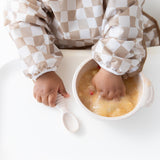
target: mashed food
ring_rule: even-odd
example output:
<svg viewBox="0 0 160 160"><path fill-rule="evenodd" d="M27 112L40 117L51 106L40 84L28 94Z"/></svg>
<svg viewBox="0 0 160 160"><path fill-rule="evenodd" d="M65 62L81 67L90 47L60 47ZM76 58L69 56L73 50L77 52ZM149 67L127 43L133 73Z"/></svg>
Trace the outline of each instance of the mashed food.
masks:
<svg viewBox="0 0 160 160"><path fill-rule="evenodd" d="M87 71L81 78L78 85L78 93L79 97L82 102L88 109L97 114L102 116L109 117L114 117L123 115L131 111L136 106L138 99L138 83L137 78L136 76L125 80L123 80L126 87L126 95L119 100L120 101L114 100L107 100L101 97L100 96L91 83L91 81L93 77L98 71L98 69L94 69Z"/></svg>

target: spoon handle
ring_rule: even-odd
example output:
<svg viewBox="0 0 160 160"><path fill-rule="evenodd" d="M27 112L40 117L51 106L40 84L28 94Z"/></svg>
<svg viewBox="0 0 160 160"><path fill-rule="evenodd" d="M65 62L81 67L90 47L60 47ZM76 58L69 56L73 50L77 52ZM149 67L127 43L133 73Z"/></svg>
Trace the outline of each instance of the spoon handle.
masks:
<svg viewBox="0 0 160 160"><path fill-rule="evenodd" d="M63 113L67 112L67 109L64 101L65 101L64 97L62 95L58 94L57 95L56 105L58 110Z"/></svg>
<svg viewBox="0 0 160 160"><path fill-rule="evenodd" d="M79 128L79 123L75 115L74 115L70 112L68 111L65 104L65 100L63 96L59 94L58 93L57 98L56 105L58 110L61 112L62 116L62 118L63 124L68 131L72 132L76 132Z"/></svg>

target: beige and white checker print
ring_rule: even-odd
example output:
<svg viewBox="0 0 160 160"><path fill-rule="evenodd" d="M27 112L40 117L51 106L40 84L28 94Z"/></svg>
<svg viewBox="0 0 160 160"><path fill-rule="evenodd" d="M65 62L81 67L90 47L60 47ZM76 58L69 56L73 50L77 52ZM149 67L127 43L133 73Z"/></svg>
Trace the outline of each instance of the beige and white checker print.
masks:
<svg viewBox="0 0 160 160"><path fill-rule="evenodd" d="M160 38L159 31L154 20L142 11L144 0L11 0L5 13L5 25L7 25L11 36L17 46L20 57L23 63L25 75L33 79L34 79L47 72L56 70L62 58L62 54L58 48L77 48L92 47L92 56L99 65L109 71L117 75L133 75L141 70L146 56L145 45L149 46L160 45L159 36Z"/></svg>

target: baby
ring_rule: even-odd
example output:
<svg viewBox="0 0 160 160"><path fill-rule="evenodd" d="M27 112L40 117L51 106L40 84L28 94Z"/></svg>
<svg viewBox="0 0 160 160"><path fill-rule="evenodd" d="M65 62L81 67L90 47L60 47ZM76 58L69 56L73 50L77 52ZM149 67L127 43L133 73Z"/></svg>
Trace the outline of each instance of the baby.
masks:
<svg viewBox="0 0 160 160"><path fill-rule="evenodd" d="M156 21L151 17L142 11L144 0L11 0L5 13L5 25L8 26L8 30L18 49L19 54L24 66L24 74L34 81L34 96L37 100L39 102L49 106L55 106L57 93L59 93L65 97L69 97L62 80L56 73L56 70L60 63L62 56L60 48L79 48L91 47L92 55L93 59L98 63L101 68L92 80L92 82L98 92L107 99L118 99L125 94L125 87L121 77L134 76L142 70L146 55L146 46L154 46L160 44L159 30Z"/></svg>

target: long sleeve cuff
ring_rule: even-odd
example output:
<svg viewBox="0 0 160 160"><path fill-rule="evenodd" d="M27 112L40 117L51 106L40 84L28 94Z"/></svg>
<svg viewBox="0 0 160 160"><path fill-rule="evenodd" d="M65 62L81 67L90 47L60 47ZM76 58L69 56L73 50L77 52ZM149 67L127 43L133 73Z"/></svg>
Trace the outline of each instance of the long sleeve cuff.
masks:
<svg viewBox="0 0 160 160"><path fill-rule="evenodd" d="M37 64L34 64L30 66L27 65L25 60L24 59L21 61L22 67L23 72L25 75L26 76L33 80L35 80L40 76L45 73L52 71L56 71L60 64L63 57L61 56L56 56L58 57L50 58L47 60L41 62Z"/></svg>
<svg viewBox="0 0 160 160"><path fill-rule="evenodd" d="M130 41L125 41L119 40L112 38L108 39L102 38L92 47L92 57L101 67L110 72L116 75L123 75L127 73L132 73L139 70L139 68L141 65L142 60L145 58L145 51L142 45L139 45L139 43L135 41L134 42Z"/></svg>
<svg viewBox="0 0 160 160"><path fill-rule="evenodd" d="M47 69L40 73L35 76L32 76L32 80L36 81L40 76L48 72L55 71L56 71L57 67L55 67L51 69Z"/></svg>

